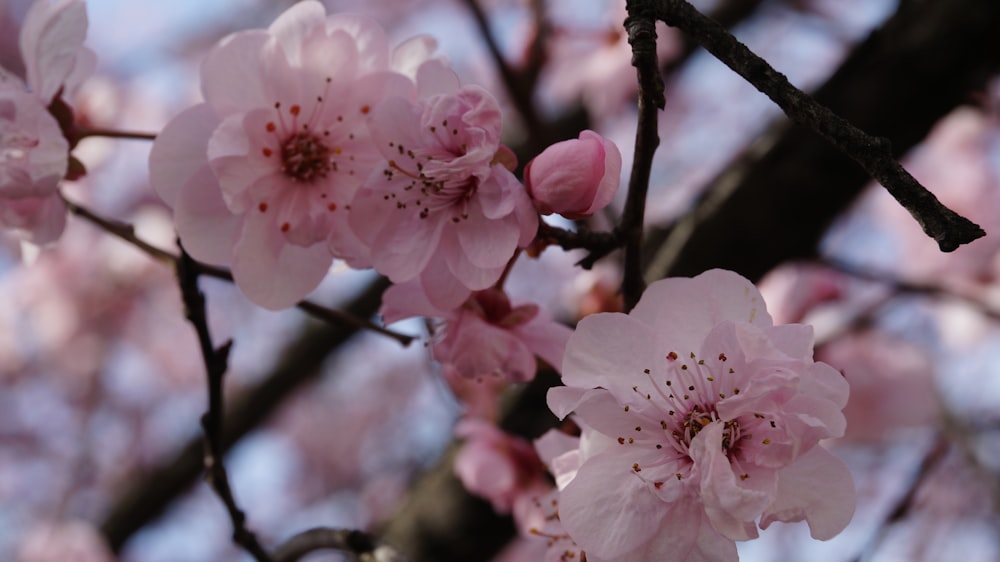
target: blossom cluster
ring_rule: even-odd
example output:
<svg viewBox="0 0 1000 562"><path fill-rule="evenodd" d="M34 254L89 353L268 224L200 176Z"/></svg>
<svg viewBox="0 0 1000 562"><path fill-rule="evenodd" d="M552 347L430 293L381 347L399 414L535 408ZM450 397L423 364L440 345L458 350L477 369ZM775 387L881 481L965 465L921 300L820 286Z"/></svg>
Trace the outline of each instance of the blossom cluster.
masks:
<svg viewBox="0 0 1000 562"><path fill-rule="evenodd" d="M294 305L321 284L336 259L355 269L371 268L394 283L383 295L382 317L386 324L413 317L428 318L430 354L467 411L455 434L466 442L456 459L456 473L470 491L490 500L497 512L513 513L523 534L537 539L547 561L735 560L735 541L752 539L773 521L806 521L815 539L827 539L842 531L853 513L853 486L846 466L819 443L844 434L847 382L833 367L812 359L812 329L803 325L774 326L757 288L735 273L713 270L691 279L667 279L652 283L631 313L603 312L584 317L574 331L541 305L513 298L503 286L516 259L537 253L540 216L554 214L582 221L611 204L619 185L623 156L612 142L591 130L547 148L518 171L517 158L503 143L501 103L484 87L466 84L436 51L434 39L420 36L393 46L381 26L367 16L327 13L320 1L304 0L285 11L268 28L235 32L211 47L200 68L203 101L181 112L157 135L149 157L149 184L171 211L181 246L197 261L231 268L235 284L251 302L274 311ZM56 120L67 96L94 67L94 54L82 46L87 24L82 0L37 1L23 27L20 44L27 71L24 79L0 72L0 224L37 244L55 241L66 220L58 183L69 174L72 124ZM576 431L548 433L533 444L497 429L495 405L502 389L534 379L540 362L561 373L564 386L549 390L548 407Z"/></svg>

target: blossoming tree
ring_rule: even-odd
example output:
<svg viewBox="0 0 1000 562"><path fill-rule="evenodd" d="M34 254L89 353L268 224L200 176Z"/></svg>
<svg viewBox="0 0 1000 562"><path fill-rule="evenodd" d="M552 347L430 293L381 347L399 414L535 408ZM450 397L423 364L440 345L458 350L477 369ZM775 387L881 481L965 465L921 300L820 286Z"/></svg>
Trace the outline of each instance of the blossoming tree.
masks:
<svg viewBox="0 0 1000 562"><path fill-rule="evenodd" d="M551 2L533 1L519 61L502 50L483 5L464 2L496 65L496 77L475 77L432 33L397 38L406 16L347 12L313 0L295 2L264 26L234 31L197 52L197 99L173 112L153 134L99 126L96 55L85 45L88 22L85 0L33 0L17 20L16 63L0 70L0 224L18 261L7 268L39 279L70 278L79 292L59 302L100 302L123 317L149 306L134 346L155 359L114 354L116 336L84 322L48 333L39 364L67 349L65 363L90 373L85 396L98 396L111 380L153 365L180 389L207 387L207 405L191 452L125 489L111 471L89 515L102 525L56 518L22 532L12 551L21 560L149 560L125 544L199 471L225 511L220 536L260 562L297 560L324 549L362 560L481 560L566 562L727 561L768 557L752 546L802 527L818 541L854 540L832 549L850 560L878 549L891 526L909 515L952 449L986 447L945 431L995 432L995 418L964 419L951 412L918 346L901 344L877 309L900 293L961 298L990 318L994 268L964 264L962 279L937 286L886 277L851 256L871 225L837 226L820 246L819 236L868 178L874 178L911 217L893 222L916 246L930 242L957 259L985 232L965 214L992 226L995 216L959 197L950 209L899 164L893 145L838 115L836 91L858 65L853 57L813 98L726 31L753 16L754 3L697 8L682 0L629 0L607 31L593 34ZM360 495L347 521L303 520L309 492L267 518L234 478L228 448L322 365L328 351L350 340L333 372L352 373L358 386L289 406L279 423L303 457L322 458L332 480ZM807 143L782 130L766 133L713 182L692 165L689 179L661 161L664 149L688 150L660 120L696 106L677 87L699 44L814 137ZM161 230L143 230L139 213L101 213L100 181L113 168L82 141L98 137L151 141L138 184ZM783 154L818 144L840 156L808 156L821 177L824 159L848 158L855 176L804 202L776 172L774 192L761 192L755 174L770 173ZM954 47L928 67L955 72L957 86L908 107L907 122L932 122L976 87L994 58L973 65ZM881 440L907 442L919 468L908 483L887 497L857 456L881 450ZM67 231L75 222L93 226L85 236L116 237L144 254L119 292L87 269L122 262L90 256L94 243ZM252 316L295 307L325 324L293 341L281 362L271 340L290 340L278 316ZM995 28L954 23L925 38L930 50L954 41L954 32L996 43ZM1000 8L965 0L931 15L946 23L964 8L1000 28ZM997 131L985 107L959 137L965 151ZM274 376L235 391L225 382L248 365L273 364ZM919 6L902 6L881 33L906 37ZM978 198L995 195L1000 168L980 164ZM31 372L30 362L0 346L12 382ZM909 147L922 137L875 122L871 130ZM409 443L434 432L435 467ZM785 7L830 17L838 11L817 0ZM687 181L700 197L657 207ZM972 453L964 467L989 472L996 455ZM288 451L258 458L263 471L278 471ZM570 98L581 120L543 106ZM43 308L18 305L11 317L45 318ZM709 159L735 155L703 141L698 150ZM857 514L874 533L845 532ZM884 47L874 34L852 57ZM153 391L137 411L171 399ZM994 328L985 320L958 348ZM152 286L168 305L143 304ZM802 552L823 552L822 543L797 541ZM222 298L212 278L235 285ZM970 247L993 260L983 240ZM141 458L121 462L141 472ZM790 261L820 255L811 266ZM457 439L448 452L440 435Z"/></svg>

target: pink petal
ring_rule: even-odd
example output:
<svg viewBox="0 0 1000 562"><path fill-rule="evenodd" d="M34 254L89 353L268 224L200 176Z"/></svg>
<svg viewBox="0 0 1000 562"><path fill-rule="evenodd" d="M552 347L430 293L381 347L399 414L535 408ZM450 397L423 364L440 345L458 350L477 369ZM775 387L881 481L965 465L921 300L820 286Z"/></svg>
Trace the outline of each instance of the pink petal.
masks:
<svg viewBox="0 0 1000 562"><path fill-rule="evenodd" d="M188 180L181 189L174 202L174 215L175 225L183 246L196 260L219 265L229 265L233 258L233 249L243 222L242 217L232 214L223 200L214 175L208 165L203 165Z"/></svg>
<svg viewBox="0 0 1000 562"><path fill-rule="evenodd" d="M691 443L690 454L701 479L701 497L707 514L714 528L729 539L744 540L756 538L758 534L754 522L773 498L776 485L773 471L752 471L745 480L739 480L722 445L724 422L716 421L705 426Z"/></svg>
<svg viewBox="0 0 1000 562"><path fill-rule="evenodd" d="M792 522L806 520L813 538L826 541L842 531L850 521L855 510L856 496L851 474L844 462L820 446L816 446L793 464L778 472L778 484L775 500L764 513L759 526L764 530L774 521Z"/></svg>
<svg viewBox="0 0 1000 562"><path fill-rule="evenodd" d="M504 267L513 255L516 248L519 234L516 223L510 219L490 220L483 216L477 205L470 205L469 214L469 219L462 221L454 227L462 251L470 264L476 267L485 269L490 268Z"/></svg>
<svg viewBox="0 0 1000 562"><path fill-rule="evenodd" d="M64 230L66 222L66 206L58 194L45 197L32 197L0 199L0 225L13 230L25 241L38 245L48 244L58 239Z"/></svg>
<svg viewBox="0 0 1000 562"><path fill-rule="evenodd" d="M630 552L650 540L660 528L660 524L666 514L665 504L650 492L646 483L632 472L632 460L617 454L600 454L586 460L577 472L575 478L560 492L559 511L562 523L575 542L591 555L601 558L610 558Z"/></svg>
<svg viewBox="0 0 1000 562"><path fill-rule="evenodd" d="M648 368L654 375L665 361L661 345L657 341L656 335L648 327L621 313L605 313L586 317L578 323L576 330L567 343L561 371L564 383L570 386L586 388L605 387L622 403L644 408L648 402L632 389L634 385L644 388L652 384L643 372Z"/></svg>
<svg viewBox="0 0 1000 562"><path fill-rule="evenodd" d="M494 267L482 267L475 265L461 248L461 245L454 231L445 231L442 236L437 252L443 255L448 268L455 277L464 286L472 290L483 290L493 285L501 276L505 267L505 263ZM513 250L508 257L512 256Z"/></svg>
<svg viewBox="0 0 1000 562"><path fill-rule="evenodd" d="M501 165L493 165L490 177L480 185L477 191L477 198L481 206L483 214L490 219L499 219L508 215L514 211L519 196L527 199L527 195L522 185L512 173Z"/></svg>
<svg viewBox="0 0 1000 562"><path fill-rule="evenodd" d="M570 328L551 319L547 313L541 317L537 317L516 329L522 340L526 342L533 353L557 370L561 367L567 343L569 338L573 332Z"/></svg>
<svg viewBox="0 0 1000 562"><path fill-rule="evenodd" d="M435 307L442 310L449 310L459 307L469 296L472 292L452 274L443 257L439 254L434 254L420 277L420 284L430 303Z"/></svg>
<svg viewBox="0 0 1000 562"><path fill-rule="evenodd" d="M417 279L405 283L392 285L382 294L382 304L380 311L384 323L388 325L403 319L419 316L430 318L442 318L446 312L434 307L430 302Z"/></svg>
<svg viewBox="0 0 1000 562"><path fill-rule="evenodd" d="M369 71L386 70L389 66L389 44L383 28L374 20L364 15L356 14L339 13L331 15L327 18L326 29L328 34L338 31L344 32L351 36L357 45L358 65L362 71Z"/></svg>
<svg viewBox="0 0 1000 562"><path fill-rule="evenodd" d="M209 105L203 103L187 109L170 121L158 136L152 147L149 158L149 169L151 186L165 203L172 208L176 206L177 194L194 173L207 163L206 150L208 139L219 122Z"/></svg>
<svg viewBox="0 0 1000 562"><path fill-rule="evenodd" d="M228 115L271 106L278 97L274 92L275 78L270 75L264 59L276 57L273 53L276 49L273 37L264 30L250 30L236 33L210 52L203 62L201 68L201 80L203 96L219 116L224 117ZM240 87L232 87L236 83Z"/></svg>
<svg viewBox="0 0 1000 562"><path fill-rule="evenodd" d="M36 1L25 17L19 40L21 52L25 61L27 84L44 103L50 102L72 73L77 63L77 57L84 42L88 25L85 3L80 0L61 0L55 4L47 1Z"/></svg>
<svg viewBox="0 0 1000 562"><path fill-rule="evenodd" d="M233 273L236 283L249 300L263 307L274 310L290 307L307 295L318 286L329 270L332 259L324 243L304 247L287 243L278 227L261 214L250 213L245 222L241 237L234 249Z"/></svg>
<svg viewBox="0 0 1000 562"><path fill-rule="evenodd" d="M755 286L747 280L734 272L716 269L705 272L694 278L670 278L651 283L630 315L650 325L661 336L661 340L680 354L696 350L715 325L724 320L744 321L765 329L772 325L763 300Z"/></svg>
<svg viewBox="0 0 1000 562"><path fill-rule="evenodd" d="M375 269L395 282L405 282L418 276L424 269L438 246L442 231L443 223L420 219L418 215L407 210L384 209L389 212L398 211L395 216L388 220L372 245L372 261Z"/></svg>
<svg viewBox="0 0 1000 562"><path fill-rule="evenodd" d="M322 4L314 0L305 0L294 4L279 15L269 27L267 31L274 36L282 48L289 62L294 65L300 65L303 57L302 47L309 35L314 29L325 25L326 12Z"/></svg>
<svg viewBox="0 0 1000 562"><path fill-rule="evenodd" d="M568 435L560 431L554 429L550 429L540 437L534 441L534 447L539 456L544 463L549 464L552 460L561 455L576 449L579 445L579 438Z"/></svg>

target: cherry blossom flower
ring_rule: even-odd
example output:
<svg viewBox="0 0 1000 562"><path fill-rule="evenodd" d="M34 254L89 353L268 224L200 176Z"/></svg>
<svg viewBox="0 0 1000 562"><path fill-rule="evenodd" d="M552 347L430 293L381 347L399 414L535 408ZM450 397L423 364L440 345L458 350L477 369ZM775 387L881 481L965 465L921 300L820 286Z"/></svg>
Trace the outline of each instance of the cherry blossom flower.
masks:
<svg viewBox="0 0 1000 562"><path fill-rule="evenodd" d="M414 281L401 285L393 285L384 295L383 316L387 323L417 315L443 319L432 342L432 356L444 365L446 377L453 373L465 378L478 379L492 375L499 376L513 382L524 382L533 379L536 371L536 355L555 367L560 362L571 330L567 327L554 321L549 314L535 304L522 304L514 307L503 290L492 288L475 292L459 307L449 310L436 309Z"/></svg>
<svg viewBox="0 0 1000 562"><path fill-rule="evenodd" d="M58 183L66 173L68 162L68 144L58 124L36 97L15 86L0 84L0 225L15 232L23 239L36 244L48 243L59 237L65 225L65 207L57 193Z"/></svg>
<svg viewBox="0 0 1000 562"><path fill-rule="evenodd" d="M829 365L812 360L812 329L804 325L774 326L759 293L751 283L731 271L713 270L692 279L667 279L651 284L631 314L600 313L583 319L570 339L563 362L563 386L549 391L549 406L561 418L573 412L593 446L576 451L578 466L558 493L560 523L591 560L736 560L734 540L752 539L773 521L807 521L814 539L828 539L840 532L851 518L855 503L852 480L845 464L817 444L821 439L843 435L848 386L841 374Z"/></svg>
<svg viewBox="0 0 1000 562"><path fill-rule="evenodd" d="M622 162L620 151L613 142L590 130L585 130L576 138L551 145L529 163L525 169L526 186L538 210L543 214L557 213L571 219L586 218L609 204L619 188Z"/></svg>
<svg viewBox="0 0 1000 562"><path fill-rule="evenodd" d="M268 29L238 32L222 40L204 60L201 70L204 103L189 108L170 122L154 144L150 158L151 185L174 210L177 229L183 245L197 260L232 266L236 283L252 302L274 310L292 305L316 287L328 271L334 257L344 257L354 266L368 266L361 257L338 249L331 239L351 242L344 215L355 192L381 157L372 144L365 120L387 92L416 95L412 76L391 70L395 67L416 74L433 45L427 38L410 41L391 53L383 29L363 16L340 14L327 16L321 3L311 0L295 4L276 19Z"/></svg>
<svg viewBox="0 0 1000 562"><path fill-rule="evenodd" d="M44 245L60 237L65 225L66 208L57 191L59 181L66 175L69 163L69 145L59 124L47 108L59 95L71 92L93 71L96 61L94 53L82 45L88 26L84 1L80 0L61 0L55 3L46 0L34 2L27 14L19 36L20 49L26 72L26 81L0 68L0 224L27 242Z"/></svg>
<svg viewBox="0 0 1000 562"><path fill-rule="evenodd" d="M451 309L464 302L470 291L485 289L497 281L517 248L527 246L536 234L538 219L525 190L511 171L514 159L509 150L500 145L501 113L497 100L477 85L459 88L457 77L446 84L442 75L440 93L413 101L398 97L389 98L375 108L369 127L384 160L351 204L350 224L360 240L370 249L372 266L398 284L416 279L432 304L441 309Z"/></svg>

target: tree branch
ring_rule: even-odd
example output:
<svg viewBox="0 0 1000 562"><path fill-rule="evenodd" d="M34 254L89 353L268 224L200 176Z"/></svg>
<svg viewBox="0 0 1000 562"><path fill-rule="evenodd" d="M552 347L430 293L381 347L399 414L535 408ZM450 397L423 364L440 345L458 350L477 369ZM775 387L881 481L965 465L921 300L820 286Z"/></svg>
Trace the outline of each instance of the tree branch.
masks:
<svg viewBox="0 0 1000 562"><path fill-rule="evenodd" d="M271 558L258 541L255 534L246 527L245 514L238 506L230 486L227 472L224 463L223 426L224 399L223 392L223 379L228 367L228 358L232 340L215 349L209 330L204 296L198 287L199 272L196 264L183 249L177 264L177 277L185 307L185 315L195 328L206 370L208 394L208 409L202 418L205 448L204 462L206 480L225 505L233 526L233 541L241 546L259 562L272 562Z"/></svg>
<svg viewBox="0 0 1000 562"><path fill-rule="evenodd" d="M627 197L619 230L625 244L625 258L623 284L624 310L629 311L638 301L645 287L641 254L645 208L653 157L659 144L657 110L664 108L664 88L657 61L655 19L654 6L650 0L627 0L626 5L628 13L625 24L633 54L632 65L636 68L639 87L638 104L638 120L633 165L631 170Z"/></svg>
<svg viewBox="0 0 1000 562"><path fill-rule="evenodd" d="M283 403L297 389L316 378L322 373L321 366L330 354L354 335L358 330L357 326L340 324L312 324L286 348L277 364L261 382L236 396L225 413L222 446L226 451L242 437L254 429ZM99 528L114 551L119 551L129 537L162 513L165 508L193 484L202 469L203 444L201 439L192 439L161 464L151 470L134 476L127 484L108 510ZM346 305L345 309L354 316L368 317L377 310L388 281L381 277Z"/></svg>
<svg viewBox="0 0 1000 562"><path fill-rule="evenodd" d="M182 259L181 257L152 245L136 236L132 225L104 218L83 207L63 198L63 200L70 212L85 219L111 234L135 246L151 257L176 268ZM347 324L357 328L366 329L394 339L406 348L416 337L394 331L378 325L365 318L354 316L335 309L328 308L308 300L298 301L295 306L313 317L326 322ZM191 260L191 267L195 268L199 274L230 282L234 282L231 270Z"/></svg>
<svg viewBox="0 0 1000 562"><path fill-rule="evenodd" d="M734 37L722 26L699 12L684 0L656 0L656 18L686 32L711 53L776 103L792 120L811 129L857 162L872 177L881 183L898 202L912 214L927 235L937 241L940 249L947 253L986 234L980 227L944 206L894 159L890 142L884 138L871 136L840 117L791 84L784 75L778 72Z"/></svg>
<svg viewBox="0 0 1000 562"><path fill-rule="evenodd" d="M314 528L300 533L292 537L278 547L275 553L275 562L297 562L302 558L313 552L324 550L337 550L351 555L351 559L361 562L407 562L403 556L390 547L378 544L373 537L366 533L354 530L342 529Z"/></svg>

